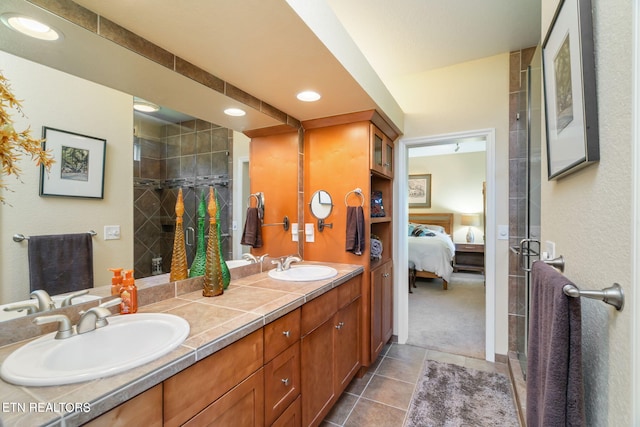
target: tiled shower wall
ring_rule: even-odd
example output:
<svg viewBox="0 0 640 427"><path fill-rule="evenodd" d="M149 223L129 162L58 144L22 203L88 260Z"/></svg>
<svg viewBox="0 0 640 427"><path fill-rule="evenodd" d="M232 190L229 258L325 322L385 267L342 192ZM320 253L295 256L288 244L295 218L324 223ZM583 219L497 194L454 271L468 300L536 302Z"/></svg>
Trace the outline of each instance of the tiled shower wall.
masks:
<svg viewBox="0 0 640 427"><path fill-rule="evenodd" d="M527 69L535 53L535 47L510 53L510 87L509 94L510 98L509 107L510 126L509 139L509 243L511 247L518 247L520 241L526 237L527 193L527 123ZM525 340L527 292L524 272L520 266L520 257L510 250L509 270L509 351L523 353Z"/></svg>
<svg viewBox="0 0 640 427"><path fill-rule="evenodd" d="M152 272L152 259L162 258L162 272L170 271L176 217L175 206L179 189L182 188L185 207L183 219L187 246L187 261L190 266L195 254L197 234L197 205L202 194L207 195L209 186L215 187L219 204L223 254L229 260L232 253L230 232L232 208L231 204L232 190L231 173L232 163L233 131L202 120L192 120L173 124L155 123L136 116L134 146L134 251L136 278L150 276ZM205 222L205 233L208 233L208 215Z"/></svg>

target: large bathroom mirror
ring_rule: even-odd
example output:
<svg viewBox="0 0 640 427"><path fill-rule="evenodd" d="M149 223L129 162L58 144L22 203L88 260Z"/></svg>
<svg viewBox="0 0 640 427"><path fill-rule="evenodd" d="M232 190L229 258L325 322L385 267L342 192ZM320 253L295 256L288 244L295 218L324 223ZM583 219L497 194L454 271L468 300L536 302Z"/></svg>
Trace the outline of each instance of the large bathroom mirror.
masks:
<svg viewBox="0 0 640 427"><path fill-rule="evenodd" d="M95 287L110 285L109 267L135 268L139 277L152 274L158 258L162 259L162 271L167 271L170 264L166 250L171 248L175 215L173 209L178 188L182 188L187 203L195 208L202 191L210 186L216 188L224 212L222 221L226 255L232 257L233 241L242 229L246 197L234 182L241 172L236 160L249 157L249 140L242 131L281 125L280 121L242 104L76 25L23 0L5 0L0 5L0 14L7 12L22 13L46 20L64 33L64 41L53 45L26 38L0 24L0 68L23 103L26 117L13 117L20 128L31 126L34 136L40 136L43 125L106 139L105 182L105 198L97 200L57 197L39 197L38 192L40 170L24 160L21 181L11 179L9 192L4 193L8 205L0 205L0 305L29 298L27 242L17 243L10 238L17 233L28 235L73 233L94 230L98 233L93 240ZM165 118L133 113L133 101L138 97L165 107ZM229 118L222 113L221 105L241 107L248 112L245 117ZM120 225L120 240L105 240L104 226ZM196 225L194 212L185 226L191 245ZM251 162L262 162L260 158L252 158Z"/></svg>

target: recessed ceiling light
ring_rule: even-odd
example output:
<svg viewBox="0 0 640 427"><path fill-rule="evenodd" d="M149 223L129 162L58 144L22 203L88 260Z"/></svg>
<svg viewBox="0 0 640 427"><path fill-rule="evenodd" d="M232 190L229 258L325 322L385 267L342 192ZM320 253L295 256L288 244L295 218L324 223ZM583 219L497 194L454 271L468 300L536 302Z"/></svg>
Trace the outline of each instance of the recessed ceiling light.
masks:
<svg viewBox="0 0 640 427"><path fill-rule="evenodd" d="M318 100L322 97L321 96L320 94L314 91L304 91L297 94L297 99L298 99L305 102L313 102Z"/></svg>
<svg viewBox="0 0 640 427"><path fill-rule="evenodd" d="M148 113L157 111L161 108L159 106L153 103L144 100L136 99L134 102L133 107L136 111Z"/></svg>
<svg viewBox="0 0 640 427"><path fill-rule="evenodd" d="M237 108L228 108L224 110L224 113L230 116L238 117L246 115L246 113L244 110Z"/></svg>
<svg viewBox="0 0 640 427"><path fill-rule="evenodd" d="M1 15L0 18L5 25L13 30L17 31L28 36L42 40L49 41L55 41L63 38L61 32L39 21L29 17L11 13Z"/></svg>

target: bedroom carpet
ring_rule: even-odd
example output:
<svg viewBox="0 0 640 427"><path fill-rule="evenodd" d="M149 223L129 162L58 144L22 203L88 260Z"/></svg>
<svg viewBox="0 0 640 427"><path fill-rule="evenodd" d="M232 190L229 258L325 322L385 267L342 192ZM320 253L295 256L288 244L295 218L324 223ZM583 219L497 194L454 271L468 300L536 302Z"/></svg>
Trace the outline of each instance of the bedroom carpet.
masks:
<svg viewBox="0 0 640 427"><path fill-rule="evenodd" d="M464 356L485 359L485 295L484 276L470 273L453 273L447 290L442 290L442 281L438 279L418 279L412 294L409 294L409 331L407 344Z"/></svg>
<svg viewBox="0 0 640 427"><path fill-rule="evenodd" d="M499 373L481 371L460 366L431 360L426 360L422 375L418 381L406 419L405 427L450 426L497 426L506 427L511 426L518 427L519 423L513 401L512 394L508 378L504 375Z"/></svg>

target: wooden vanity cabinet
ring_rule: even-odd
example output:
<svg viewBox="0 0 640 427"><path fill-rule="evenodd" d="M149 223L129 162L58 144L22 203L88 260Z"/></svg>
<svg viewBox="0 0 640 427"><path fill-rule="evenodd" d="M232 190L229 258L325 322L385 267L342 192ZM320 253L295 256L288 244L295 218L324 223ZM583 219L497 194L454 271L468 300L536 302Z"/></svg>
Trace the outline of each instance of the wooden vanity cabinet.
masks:
<svg viewBox="0 0 640 427"><path fill-rule="evenodd" d="M301 350L302 426L316 426L320 424L340 395L361 366L360 351L360 298L361 276L357 276L340 287L320 296L302 307L301 319L302 329Z"/></svg>

